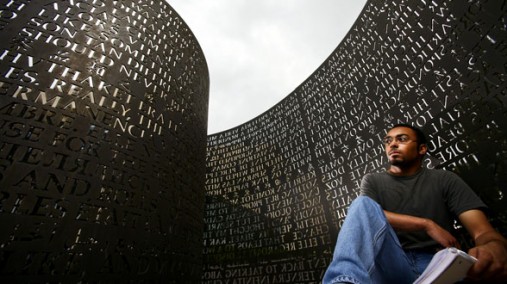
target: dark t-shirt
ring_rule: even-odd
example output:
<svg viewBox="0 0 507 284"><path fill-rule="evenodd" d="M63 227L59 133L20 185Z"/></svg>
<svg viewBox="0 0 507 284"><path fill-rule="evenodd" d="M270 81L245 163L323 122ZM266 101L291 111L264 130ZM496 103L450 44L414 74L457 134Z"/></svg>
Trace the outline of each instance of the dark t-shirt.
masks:
<svg viewBox="0 0 507 284"><path fill-rule="evenodd" d="M472 209L483 209L487 207L466 183L454 173L447 171L422 168L419 172L412 176L402 177L392 175L387 172L367 174L363 178L361 186L361 195L366 195L380 204L383 209L392 212L431 219L447 231L452 232L454 220L463 212ZM438 244L422 230L417 232L396 232L404 249L421 248Z"/></svg>

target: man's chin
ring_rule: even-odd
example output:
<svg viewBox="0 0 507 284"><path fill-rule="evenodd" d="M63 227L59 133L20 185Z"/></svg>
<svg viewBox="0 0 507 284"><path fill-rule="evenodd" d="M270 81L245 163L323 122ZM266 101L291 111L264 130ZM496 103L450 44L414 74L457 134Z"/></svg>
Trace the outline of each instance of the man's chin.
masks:
<svg viewBox="0 0 507 284"><path fill-rule="evenodd" d="M388 161L390 165L397 166L404 164L402 163L404 162L400 159L396 159L392 158L390 159L388 160L390 161Z"/></svg>

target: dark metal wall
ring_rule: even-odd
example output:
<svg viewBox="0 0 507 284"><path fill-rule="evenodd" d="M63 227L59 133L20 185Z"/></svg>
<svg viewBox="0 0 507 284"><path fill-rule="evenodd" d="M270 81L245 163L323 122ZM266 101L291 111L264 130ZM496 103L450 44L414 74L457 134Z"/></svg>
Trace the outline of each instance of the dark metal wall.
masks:
<svg viewBox="0 0 507 284"><path fill-rule="evenodd" d="M505 235L507 208L505 198L507 183L507 98L506 91L507 45L506 36L507 22L507 1L435 1L413 0L379 1L368 2L351 31L325 62L289 96L264 114L238 127L208 137L204 250L203 283L318 283L331 258L335 240L349 204L358 195L358 184L365 173L383 170L386 161L380 139L388 126L398 122L412 123L423 128L431 138L431 154L426 163L429 168L439 167L457 172L475 189L494 211L493 222Z"/></svg>
<svg viewBox="0 0 507 284"><path fill-rule="evenodd" d="M120 1L94 0L50 1L7 0L0 3L0 282L71 282L165 282L199 281L202 267L202 245L208 93L208 71L202 51L188 27L165 1Z"/></svg>

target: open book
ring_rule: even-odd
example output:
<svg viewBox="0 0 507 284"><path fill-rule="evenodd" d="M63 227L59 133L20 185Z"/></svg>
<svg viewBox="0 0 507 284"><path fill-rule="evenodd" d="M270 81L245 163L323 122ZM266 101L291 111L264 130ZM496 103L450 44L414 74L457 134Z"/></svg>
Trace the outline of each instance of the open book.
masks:
<svg viewBox="0 0 507 284"><path fill-rule="evenodd" d="M425 271L417 278L414 284L445 284L454 283L465 278L468 270L477 260L477 259L458 249L453 247L442 250L435 254Z"/></svg>

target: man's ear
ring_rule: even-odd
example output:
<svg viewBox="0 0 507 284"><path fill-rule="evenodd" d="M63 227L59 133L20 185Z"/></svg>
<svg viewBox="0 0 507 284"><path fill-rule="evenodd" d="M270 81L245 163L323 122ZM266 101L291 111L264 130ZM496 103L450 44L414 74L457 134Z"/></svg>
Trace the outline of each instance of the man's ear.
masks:
<svg viewBox="0 0 507 284"><path fill-rule="evenodd" d="M424 155L426 154L428 149L426 144L420 144L419 147L419 153L420 155Z"/></svg>

